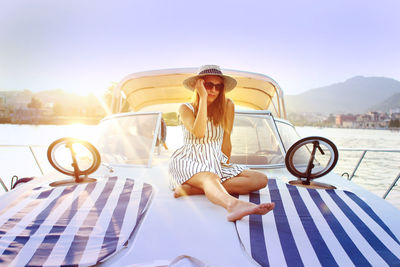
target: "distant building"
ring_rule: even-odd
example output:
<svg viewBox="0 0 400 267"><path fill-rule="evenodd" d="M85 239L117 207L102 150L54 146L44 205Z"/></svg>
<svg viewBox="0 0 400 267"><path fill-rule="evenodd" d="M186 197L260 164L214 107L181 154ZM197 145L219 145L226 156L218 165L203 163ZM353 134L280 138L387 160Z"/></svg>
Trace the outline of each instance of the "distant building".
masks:
<svg viewBox="0 0 400 267"><path fill-rule="evenodd" d="M347 115L341 114L336 116L336 120L335 122L337 126L349 128L388 128L389 124L392 117L385 113L373 112L368 112L368 113L356 115L350 114L345 114Z"/></svg>
<svg viewBox="0 0 400 267"><path fill-rule="evenodd" d="M367 115L369 116L369 120L374 122L379 120L379 113L377 112L368 112Z"/></svg>
<svg viewBox="0 0 400 267"><path fill-rule="evenodd" d="M8 109L1 106L0 107L0 119L7 118L9 117L9 111Z"/></svg>
<svg viewBox="0 0 400 267"><path fill-rule="evenodd" d="M392 120L399 119L400 119L400 112L396 113L392 113L389 115L389 119L394 119Z"/></svg>
<svg viewBox="0 0 400 267"><path fill-rule="evenodd" d="M32 92L31 92L27 90L23 91L6 91L0 92L0 102L2 102L4 107L6 107L10 109L14 109L25 108L27 105L31 100L32 96Z"/></svg>
<svg viewBox="0 0 400 267"><path fill-rule="evenodd" d="M5 96L0 96L0 123L8 122L9 120L9 110L6 106L5 103L6 99Z"/></svg>
<svg viewBox="0 0 400 267"><path fill-rule="evenodd" d="M389 124L390 120L390 118L385 114L380 113L376 112L368 112L368 113L357 116L355 127L358 128L387 128Z"/></svg>
<svg viewBox="0 0 400 267"><path fill-rule="evenodd" d="M45 108L36 109L34 108L22 108L15 110L11 117L11 123L25 123L34 124L39 123L42 119L51 115L51 111L49 109Z"/></svg>
<svg viewBox="0 0 400 267"><path fill-rule="evenodd" d="M335 122L337 126L345 127L350 128L354 127L354 124L356 120L357 116L352 114L348 114L344 115L345 114L339 114L341 115L337 115L336 118Z"/></svg>

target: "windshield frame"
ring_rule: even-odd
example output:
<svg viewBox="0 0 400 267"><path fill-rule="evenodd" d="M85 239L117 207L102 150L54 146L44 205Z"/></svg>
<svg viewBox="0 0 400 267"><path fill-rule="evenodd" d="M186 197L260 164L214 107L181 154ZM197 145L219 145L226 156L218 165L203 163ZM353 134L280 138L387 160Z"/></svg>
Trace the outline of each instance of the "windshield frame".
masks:
<svg viewBox="0 0 400 267"><path fill-rule="evenodd" d="M285 166L285 161L286 151L284 148L281 137L278 131L276 123L271 111L267 110L237 110L236 109L235 114L240 115L248 115L248 116L264 118L265 120L270 121L269 125L270 125L279 147L281 153L283 158L283 162L282 163L272 164L242 164L251 168L260 169L269 169L284 168Z"/></svg>
<svg viewBox="0 0 400 267"><path fill-rule="evenodd" d="M100 121L99 126L103 123L109 120L113 120L128 117L138 116L145 115L157 115L156 124L154 130L154 134L152 138L152 141L148 159L147 164L143 164L121 163L115 163L101 162L108 165L118 167L144 167L151 168L156 145L157 141L160 137L161 133L160 128L161 130L161 125L162 113L158 111L152 111L150 112L131 112L115 114L106 117Z"/></svg>

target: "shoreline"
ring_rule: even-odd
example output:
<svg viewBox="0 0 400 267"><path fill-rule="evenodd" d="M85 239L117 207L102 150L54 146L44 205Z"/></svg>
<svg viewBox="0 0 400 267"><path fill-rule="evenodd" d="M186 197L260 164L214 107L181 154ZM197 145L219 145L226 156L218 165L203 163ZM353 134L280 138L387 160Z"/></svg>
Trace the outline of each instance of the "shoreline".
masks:
<svg viewBox="0 0 400 267"><path fill-rule="evenodd" d="M323 129L323 128L334 129L341 129L358 130L385 130L396 131L400 131L400 128L385 128L379 127L375 128L369 127L360 128L362 127L357 128L349 127L343 127L325 126L316 126L298 125L294 125L296 128L301 127L307 127Z"/></svg>
<svg viewBox="0 0 400 267"><path fill-rule="evenodd" d="M0 119L0 124L7 125L32 125L36 126L41 125L64 125L79 124L92 125L96 125L105 117L56 117L58 118L54 118L35 120L24 120L14 121L11 119Z"/></svg>
<svg viewBox="0 0 400 267"><path fill-rule="evenodd" d="M34 126L43 125L64 125L79 124L92 125L96 125L105 117L56 117L58 118L44 119L33 121L22 120L18 121L12 121L11 118L0 118L0 125L36 125ZM323 128L340 129L364 130L381 130L400 131L400 127L398 128L386 128L378 127L374 128L370 127L361 127L357 128L351 127L340 127L332 125L330 126L301 125L293 125L296 127L309 127L323 129Z"/></svg>

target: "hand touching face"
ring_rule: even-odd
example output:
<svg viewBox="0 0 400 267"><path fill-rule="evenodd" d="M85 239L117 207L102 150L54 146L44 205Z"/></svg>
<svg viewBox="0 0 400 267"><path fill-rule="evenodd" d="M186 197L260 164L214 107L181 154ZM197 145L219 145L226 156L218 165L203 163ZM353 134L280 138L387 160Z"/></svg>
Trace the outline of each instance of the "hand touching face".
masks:
<svg viewBox="0 0 400 267"><path fill-rule="evenodd" d="M201 78L200 78L196 81L195 88L196 89L198 93L200 98L207 97L208 95L208 94L204 86L204 82L206 82Z"/></svg>

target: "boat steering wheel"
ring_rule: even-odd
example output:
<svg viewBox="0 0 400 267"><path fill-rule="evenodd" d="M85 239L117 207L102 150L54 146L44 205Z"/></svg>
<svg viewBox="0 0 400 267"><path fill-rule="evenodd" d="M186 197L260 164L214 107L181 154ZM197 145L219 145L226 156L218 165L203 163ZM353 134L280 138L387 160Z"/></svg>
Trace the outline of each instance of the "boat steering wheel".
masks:
<svg viewBox="0 0 400 267"><path fill-rule="evenodd" d="M74 179L70 179L54 182L49 185L53 186L68 185L72 184L93 182L97 179L87 177L88 175L96 171L101 163L100 153L98 151L92 144L84 140L68 137L58 139L51 143L47 151L47 157L51 165L58 171L64 174L74 177Z"/></svg>
<svg viewBox="0 0 400 267"><path fill-rule="evenodd" d="M304 138L294 143L287 152L285 159L285 164L289 172L299 179L297 180L288 182L293 185L308 186L314 188L336 188L333 186L311 181L325 175L331 171L335 167L338 160L338 152L337 148L333 142L325 138L316 136L313 136ZM307 161L307 157L309 157Z"/></svg>

